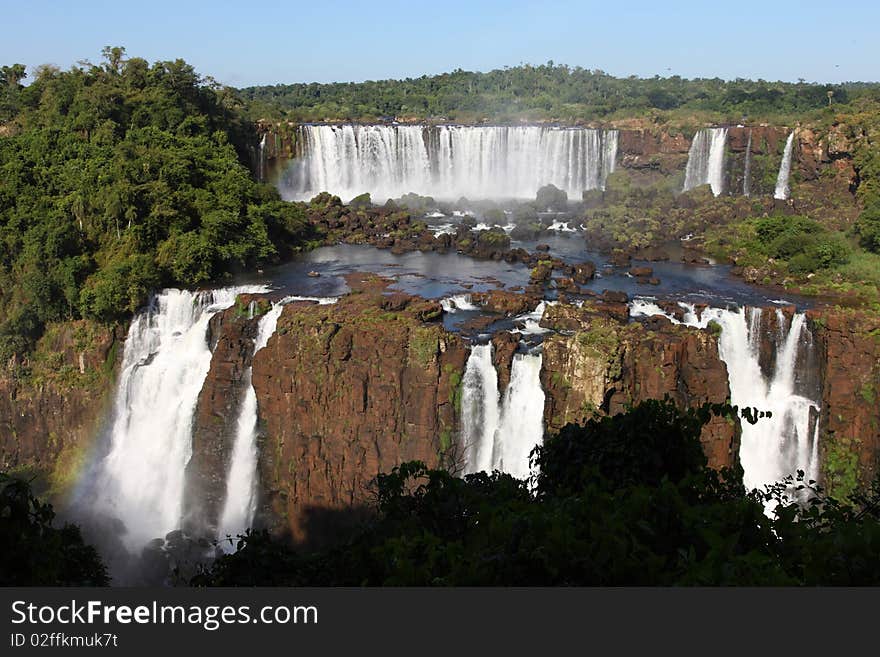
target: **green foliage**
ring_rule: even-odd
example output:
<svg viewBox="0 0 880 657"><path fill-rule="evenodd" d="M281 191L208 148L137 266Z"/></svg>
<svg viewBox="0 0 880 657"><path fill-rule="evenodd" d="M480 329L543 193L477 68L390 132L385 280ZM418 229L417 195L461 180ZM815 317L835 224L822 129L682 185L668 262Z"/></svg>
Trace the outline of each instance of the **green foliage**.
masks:
<svg viewBox="0 0 880 657"><path fill-rule="evenodd" d="M831 234L818 223L805 217L795 216L774 215L770 217L754 220L755 233L762 252L769 257L788 261L789 269L792 273L806 273L843 264L849 260L850 248L839 235Z"/></svg>
<svg viewBox="0 0 880 657"><path fill-rule="evenodd" d="M504 211L499 208L490 208L483 213L483 220L490 225L505 225L507 221Z"/></svg>
<svg viewBox="0 0 880 657"><path fill-rule="evenodd" d="M620 355L621 343L621 336L618 328L612 324L605 324L597 322L587 330L578 332L576 336L578 345L585 349L587 353L606 362L607 366L607 375L610 380L614 380L620 375L621 369Z"/></svg>
<svg viewBox="0 0 880 657"><path fill-rule="evenodd" d="M462 372L450 364L444 365L444 370L448 373L449 379L448 383L449 387L449 401L457 413L460 413L461 404L463 377Z"/></svg>
<svg viewBox="0 0 880 657"><path fill-rule="evenodd" d="M866 249L874 253L880 253L880 194L877 199L861 213L855 226L855 231L858 236L860 244Z"/></svg>
<svg viewBox="0 0 880 657"><path fill-rule="evenodd" d="M431 118L469 122L487 118L498 121L553 119L572 121L579 119L591 120L616 114L648 116L686 110L691 116L696 112L713 112L736 121L747 115L772 115L821 111L827 104L827 90L833 90L835 102L842 103L873 92L874 88L851 85L826 85L742 80L663 78L616 78L602 71L549 63L536 66L528 64L481 73L458 70L438 75L415 78L350 83L277 85L246 88L241 93L254 104L251 109L257 119L260 115L282 117L296 121L355 120L371 121L389 117Z"/></svg>
<svg viewBox="0 0 880 657"><path fill-rule="evenodd" d="M193 581L198 585L615 585L864 585L880 582L880 570L875 557L880 540L880 490L875 489L844 503L821 495L810 482L792 481L750 493L742 490L741 471L716 472L706 465L699 438L702 425L715 413L732 413L734 409L721 405L680 412L669 402L650 402L617 417L596 419L582 427L568 426L532 454L540 473L533 485L499 473L479 473L462 478L408 462L377 478L374 512L358 536L338 547L314 553L301 552L260 532L241 536L237 552L220 558ZM791 503L788 491L813 494L809 503ZM764 514L766 503L778 504L774 518Z"/></svg>
<svg viewBox="0 0 880 657"><path fill-rule="evenodd" d="M394 200L395 205L419 213L427 212L437 207L437 203L433 197L423 196L410 192L397 199Z"/></svg>
<svg viewBox="0 0 880 657"><path fill-rule="evenodd" d="M417 327L411 330L408 347L409 361L422 367L427 367L435 360L438 350L438 334L436 329L432 327Z"/></svg>
<svg viewBox="0 0 880 657"><path fill-rule="evenodd" d="M60 528L52 526L55 514L51 506L41 502L34 497L27 482L0 472L0 586L105 586L109 583L106 571L95 549L84 543L78 527L68 524Z"/></svg>
<svg viewBox="0 0 880 657"><path fill-rule="evenodd" d="M858 490L858 454L849 441L837 439L827 441L824 457L824 468L827 490L839 500L848 500Z"/></svg>
<svg viewBox="0 0 880 657"><path fill-rule="evenodd" d="M491 228L493 229L479 231L477 234L477 240L479 244L494 248L503 249L509 248L510 244L510 238L505 231L499 228Z"/></svg>
<svg viewBox="0 0 880 657"><path fill-rule="evenodd" d="M24 71L2 68L6 88L0 120L15 128L0 132L0 318L0 352L5 355L30 349L46 322L83 316L109 321L128 315L145 301L151 289L165 285L197 286L251 266L279 259L310 237L304 207L281 201L273 188L256 183L243 163L256 136L230 92L201 77L181 59L150 64L140 58L126 58L124 48L104 48L105 66L82 65L64 72L51 68L40 69L30 87L18 85ZM15 96L14 108L9 102L9 93Z"/></svg>
<svg viewBox="0 0 880 657"><path fill-rule="evenodd" d="M814 220L801 216L776 214L766 217L749 219L725 228L728 236L723 239L740 253L736 259L743 264L766 265L768 257L773 259L778 266L784 266L791 274L800 275L844 267L853 256L853 248L844 238L842 234L830 231Z"/></svg>
<svg viewBox="0 0 880 657"><path fill-rule="evenodd" d="M539 468L538 488L542 495L557 496L576 494L592 481L602 481L615 488L641 484L656 485L665 478L678 481L688 473L701 470L707 463L699 438L701 429L707 418L695 412L682 413L671 403L649 399L624 415L591 419L584 427L573 424L563 427L558 434L547 439L532 457Z"/></svg>

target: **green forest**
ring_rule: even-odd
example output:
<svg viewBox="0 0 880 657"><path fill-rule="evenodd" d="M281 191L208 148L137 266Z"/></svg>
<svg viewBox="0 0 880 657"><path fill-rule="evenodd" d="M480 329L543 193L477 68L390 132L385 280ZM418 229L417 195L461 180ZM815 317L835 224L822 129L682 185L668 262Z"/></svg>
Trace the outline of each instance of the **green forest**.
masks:
<svg viewBox="0 0 880 657"><path fill-rule="evenodd" d="M798 116L818 111L832 103L843 104L863 97L880 98L880 85L859 83L828 85L800 81L793 83L744 80L685 79L678 76L645 78L636 77L618 78L599 70L549 63L541 65L524 65L494 70L485 73L457 70L444 74L406 79L324 84L310 83L248 87L241 90L243 97L250 101L254 118L282 118L297 122L316 122L328 120L373 121L384 118L427 119L467 122L486 121L550 120L563 122L596 121L635 117L706 114L717 120L740 121Z"/></svg>
<svg viewBox="0 0 880 657"><path fill-rule="evenodd" d="M298 206L282 202L274 188L256 182L248 167L254 132L235 93L200 75L183 60L149 63L138 57L127 58L123 48L107 47L100 65L83 63L65 72L46 65L34 70L29 86L23 86L26 70L22 64L0 68L0 307L0 361L31 348L47 322L85 317L105 321L127 316L145 302L151 289L171 285L195 286L283 256L304 239L307 225Z"/></svg>

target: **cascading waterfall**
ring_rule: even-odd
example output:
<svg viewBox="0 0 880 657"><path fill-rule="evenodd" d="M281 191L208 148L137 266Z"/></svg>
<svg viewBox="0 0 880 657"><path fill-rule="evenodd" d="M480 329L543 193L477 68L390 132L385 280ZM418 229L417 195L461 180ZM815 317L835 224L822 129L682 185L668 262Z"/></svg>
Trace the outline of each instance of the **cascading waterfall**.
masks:
<svg viewBox="0 0 880 657"><path fill-rule="evenodd" d="M532 449L543 441L544 394L540 380L542 357L540 353L518 353L513 356L510 380L502 401L499 396L497 374L492 361L492 345L473 345L462 382L462 441L465 453L465 474L482 471L500 470L519 478L526 478L530 475L529 455Z"/></svg>
<svg viewBox="0 0 880 657"><path fill-rule="evenodd" d="M743 196L750 196L751 159L752 139L752 132L751 128L748 132L747 145L745 157L743 187Z"/></svg>
<svg viewBox="0 0 880 657"><path fill-rule="evenodd" d="M529 455L533 448L543 442L543 415L545 398L540 379L542 357L540 353L530 354L515 354L512 363L511 376L503 402L500 425L496 434L493 456L494 467L521 479L528 477L531 471L529 464Z"/></svg>
<svg viewBox="0 0 880 657"><path fill-rule="evenodd" d="M748 489L761 488L802 470L808 479L817 480L819 474L818 451L818 418L820 392L796 380L796 364L802 351L812 349L812 341L802 313L795 314L786 329L787 320L781 310L776 310L778 334L774 336L776 357L772 374L768 379L761 370L761 325L764 309L754 308L733 310L707 307L698 316L693 305L681 304L686 311L683 324L706 329L711 321L720 325L719 354L727 366L732 404L741 408L749 407L773 413L770 418L761 418L754 424L742 420L740 459L744 472L743 483ZM651 302L637 300L632 303L631 310L633 316L663 315L677 323L676 319Z"/></svg>
<svg viewBox="0 0 880 657"><path fill-rule="evenodd" d="M247 286L197 292L168 289L156 295L147 309L134 317L125 342L122 367L114 403L108 453L96 464L89 483L94 495L92 510L117 518L125 524L127 530L122 539L129 550L136 552L149 541L179 527L182 512L185 468L192 454L192 423L198 397L210 366L211 352L205 335L211 316L233 305L238 294L266 292L263 286Z"/></svg>
<svg viewBox="0 0 880 657"><path fill-rule="evenodd" d="M493 452L495 437L500 421L500 403L497 373L492 362L492 344L474 345L469 356L462 381L461 416L461 433L465 456L465 474L482 471L491 471L494 465Z"/></svg>
<svg viewBox="0 0 880 657"><path fill-rule="evenodd" d="M709 184L715 197L723 192L725 165L725 153L728 132L728 128L705 128L697 132L690 146L683 191L687 191L704 184Z"/></svg>
<svg viewBox="0 0 880 657"><path fill-rule="evenodd" d="M516 127L339 125L304 125L299 128L298 140L300 157L292 163L288 178L281 186L285 196L294 199L307 199L322 191L334 193L346 200L367 191L376 199L397 197L410 192L451 199L467 196L473 198L532 198L542 185L553 184L567 192L570 198L579 200L584 190L603 188L607 177L615 168L618 139L617 130L528 126Z"/></svg>
<svg viewBox="0 0 880 657"><path fill-rule="evenodd" d="M789 182L791 166L791 160L794 135L794 131L792 131L787 138L780 167L777 178L774 195L775 199L785 200L789 198L790 192Z"/></svg>
<svg viewBox="0 0 880 657"><path fill-rule="evenodd" d="M231 551L235 548L234 541L223 540L228 536L237 537L251 526L257 503L257 409L256 392L252 384L252 367L245 374L246 388L239 412L229 469L226 480L226 495L217 534L222 550ZM336 298L319 298L290 296L276 303L260 319L254 343L254 355L266 346L276 329L278 319L286 304L295 301L315 301L322 305L336 302Z"/></svg>

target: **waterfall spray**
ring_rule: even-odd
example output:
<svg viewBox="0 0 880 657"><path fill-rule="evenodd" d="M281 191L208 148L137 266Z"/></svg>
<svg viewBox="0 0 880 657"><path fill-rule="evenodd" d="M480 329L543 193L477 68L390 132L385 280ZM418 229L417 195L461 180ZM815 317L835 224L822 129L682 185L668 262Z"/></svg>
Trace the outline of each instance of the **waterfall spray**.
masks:
<svg viewBox="0 0 880 657"><path fill-rule="evenodd" d="M96 464L88 484L94 493L93 510L116 518L124 523L127 531L122 538L130 551L137 551L153 538L162 537L179 526L183 503L184 471L192 452L192 423L198 396L210 366L211 354L206 338L208 323L213 315L233 305L237 294L266 292L264 287L250 286L195 293L170 289L155 295L147 310L138 314L132 322L124 347L122 366L114 403L108 453Z"/></svg>
<svg viewBox="0 0 880 657"><path fill-rule="evenodd" d="M584 190L604 188L606 178L615 168L618 140L617 130L528 126L518 127L323 125L299 127L301 157L292 164L284 192L285 196L296 199L308 198L321 191L328 191L347 199L369 190L375 199L389 198L412 192L443 198L456 199L463 195L473 198L532 198L542 185L553 184L567 192L570 198L579 200Z"/></svg>

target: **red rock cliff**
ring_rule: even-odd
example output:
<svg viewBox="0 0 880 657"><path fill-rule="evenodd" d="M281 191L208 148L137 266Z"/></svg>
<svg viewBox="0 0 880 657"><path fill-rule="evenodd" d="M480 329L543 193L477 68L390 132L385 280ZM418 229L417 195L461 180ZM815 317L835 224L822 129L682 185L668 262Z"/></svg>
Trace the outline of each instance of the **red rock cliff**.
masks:
<svg viewBox="0 0 880 657"><path fill-rule="evenodd" d="M718 353L717 340L710 332L673 324L664 318L652 318L646 325L621 323L588 303L582 308L563 305L550 306L547 310L541 325L565 330L569 335L552 335L545 340L542 382L545 389L545 424L548 430L557 430L569 422L582 423L596 413L617 414L627 406L648 399L663 399L666 395L683 407L698 406L706 402L723 403L729 400L727 370ZM737 426L723 418L714 418L703 430L702 441L710 464L714 467L733 466L739 452Z"/></svg>
<svg viewBox="0 0 880 657"><path fill-rule="evenodd" d="M467 351L461 339L442 330L439 305L400 294L384 297L374 278L365 281L350 280L356 291L333 305L290 304L281 314L275 334L253 360L253 378L264 436L260 446L261 508L265 518L275 518L275 531L289 532L294 540L320 544L346 525L346 513L369 499L368 483L380 472L386 472L401 462L418 459L433 467L455 460L454 436L459 388Z"/></svg>
<svg viewBox="0 0 880 657"><path fill-rule="evenodd" d="M880 471L880 317L869 312L838 309L820 309L807 312L818 340L824 373L820 442L821 482L833 493L847 494L854 485L868 485Z"/></svg>
<svg viewBox="0 0 880 657"><path fill-rule="evenodd" d="M0 374L0 470L7 471L25 470L39 474L37 490L48 484L51 496L63 494L73 484L108 408L112 392L117 354L121 355L122 330L80 320L49 325L28 363L10 364L10 368Z"/></svg>

